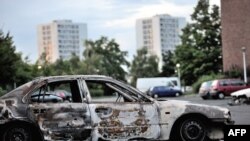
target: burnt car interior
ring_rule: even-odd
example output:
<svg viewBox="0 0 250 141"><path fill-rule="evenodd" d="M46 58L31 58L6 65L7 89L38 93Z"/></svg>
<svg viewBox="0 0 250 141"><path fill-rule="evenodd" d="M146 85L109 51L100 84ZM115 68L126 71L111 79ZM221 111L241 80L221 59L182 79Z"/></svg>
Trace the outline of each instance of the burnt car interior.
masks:
<svg viewBox="0 0 250 141"><path fill-rule="evenodd" d="M55 103L60 102L71 102L78 103L82 102L79 89L78 84L76 80L71 80L69 81L64 81L48 82L35 90L31 95L31 102L35 102L42 103L51 102Z"/></svg>

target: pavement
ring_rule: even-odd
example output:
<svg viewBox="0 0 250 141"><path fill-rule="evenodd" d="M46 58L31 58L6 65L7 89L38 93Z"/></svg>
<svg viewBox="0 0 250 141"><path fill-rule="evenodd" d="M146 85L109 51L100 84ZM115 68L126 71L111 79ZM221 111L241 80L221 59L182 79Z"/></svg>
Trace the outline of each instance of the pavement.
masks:
<svg viewBox="0 0 250 141"><path fill-rule="evenodd" d="M236 125L250 125L250 105L243 104L245 105L230 106L229 107L228 102L230 102L231 98L229 97L224 98L226 99L221 100L217 99L219 100L210 99L208 100L204 100L198 95L183 95L185 96L175 97L166 98L169 99L183 100L188 101L196 103L204 104L214 106L219 106L228 108L230 110L232 117L232 118L235 122Z"/></svg>

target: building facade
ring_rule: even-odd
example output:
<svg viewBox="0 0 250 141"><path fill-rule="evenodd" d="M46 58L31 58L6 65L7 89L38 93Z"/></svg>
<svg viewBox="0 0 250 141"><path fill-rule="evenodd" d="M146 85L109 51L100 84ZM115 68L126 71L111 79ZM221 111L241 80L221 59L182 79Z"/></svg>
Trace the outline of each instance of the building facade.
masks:
<svg viewBox="0 0 250 141"><path fill-rule="evenodd" d="M56 60L61 59L66 60L71 58L73 53L81 59L83 55L82 55L84 48L84 43L87 38L87 25L83 23L74 23L70 20L56 20L51 23L39 25L38 28L38 43L39 59L44 53L46 56L46 60L51 63L55 62Z"/></svg>
<svg viewBox="0 0 250 141"><path fill-rule="evenodd" d="M181 30L186 25L186 21L185 18L179 17L173 17L169 15L165 14L161 14L163 15L157 15L149 18L139 19L136 22L136 31L137 49L140 49L144 47L148 50L149 54L154 55L156 55L159 59L160 60L159 65L161 68L162 64L162 53L166 52L167 51L174 51L177 45L179 45L181 42L180 38Z"/></svg>
<svg viewBox="0 0 250 141"><path fill-rule="evenodd" d="M228 71L235 67L239 68L243 70L243 58L242 47L246 47L246 63L249 69L250 63L250 1L248 0L221 0L221 11L222 33L222 39L223 61L223 69L224 71Z"/></svg>

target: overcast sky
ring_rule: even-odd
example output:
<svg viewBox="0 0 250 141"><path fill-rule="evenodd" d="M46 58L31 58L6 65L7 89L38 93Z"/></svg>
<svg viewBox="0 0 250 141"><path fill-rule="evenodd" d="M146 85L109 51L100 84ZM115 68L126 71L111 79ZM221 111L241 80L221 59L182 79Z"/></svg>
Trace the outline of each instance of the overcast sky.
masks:
<svg viewBox="0 0 250 141"><path fill-rule="evenodd" d="M106 36L111 39L112 37L119 43L122 50L129 52L129 61L135 53L136 47L135 19L153 16L157 14L169 14L172 16L184 17L190 22L190 17L197 3L197 0L0 0L0 27L5 33L8 32L13 36L14 44L18 52L22 52L24 56L28 56L33 63L38 59L37 34L37 25L44 23L48 23L54 20L68 19L76 22L87 23L88 29L88 38L93 40L97 39L101 36ZM220 0L210 0L210 3L220 5Z"/></svg>

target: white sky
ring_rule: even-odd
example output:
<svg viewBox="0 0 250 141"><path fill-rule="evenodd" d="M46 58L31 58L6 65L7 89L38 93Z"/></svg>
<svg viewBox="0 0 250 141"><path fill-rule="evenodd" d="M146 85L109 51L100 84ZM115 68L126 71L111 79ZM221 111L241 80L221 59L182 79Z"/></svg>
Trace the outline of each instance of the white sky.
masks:
<svg viewBox="0 0 250 141"><path fill-rule="evenodd" d="M87 23L88 27L88 38L94 40L100 38L100 36L107 36L109 39L114 38L119 43L122 50L129 52L129 60L131 60L136 51L135 20L139 18L148 17L158 14L169 14L172 16L184 17L189 20L194 8L197 4L197 0L1 0L0 5L0 27L5 33L9 31L13 38L17 51L23 53L23 57L27 55L33 64L38 59L37 34L37 25L44 23L48 23L54 20L63 19L68 19L77 22ZM220 5L220 0L210 0L210 3Z"/></svg>

